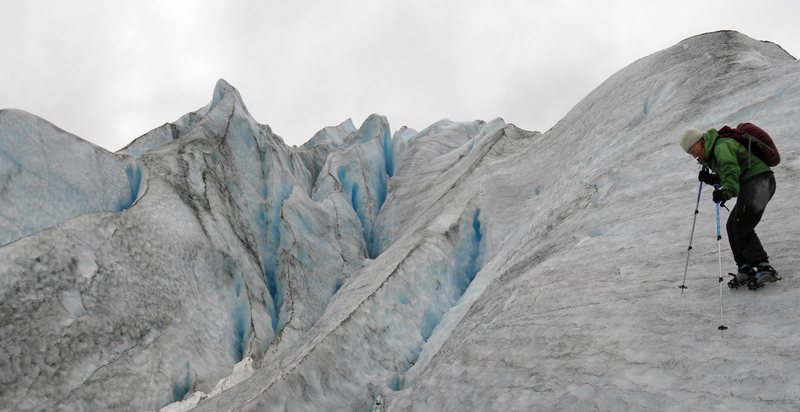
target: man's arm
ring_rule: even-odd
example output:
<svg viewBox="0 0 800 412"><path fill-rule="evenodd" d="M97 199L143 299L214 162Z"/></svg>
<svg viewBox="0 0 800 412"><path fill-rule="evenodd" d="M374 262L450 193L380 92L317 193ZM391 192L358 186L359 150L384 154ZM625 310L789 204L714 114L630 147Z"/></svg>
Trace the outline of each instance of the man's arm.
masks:
<svg viewBox="0 0 800 412"><path fill-rule="evenodd" d="M714 154L717 164L717 172L720 178L722 186L726 195L730 198L738 196L740 185L739 181L741 170L737 158L737 153L741 147L739 143L732 139L722 139L714 146Z"/></svg>

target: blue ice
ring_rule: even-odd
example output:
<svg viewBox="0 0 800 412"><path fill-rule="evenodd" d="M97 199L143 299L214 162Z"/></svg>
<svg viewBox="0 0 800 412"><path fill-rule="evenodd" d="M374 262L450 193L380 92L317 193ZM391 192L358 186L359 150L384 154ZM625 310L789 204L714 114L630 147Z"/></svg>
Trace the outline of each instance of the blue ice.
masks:
<svg viewBox="0 0 800 412"><path fill-rule="evenodd" d="M117 210L119 212L126 210L132 206L137 199L142 179L142 170L140 166L135 164L131 164L126 166L125 170L130 190L129 196L118 205Z"/></svg>
<svg viewBox="0 0 800 412"><path fill-rule="evenodd" d="M192 387L191 367L189 361L186 361L182 372L177 378L174 383L172 387L172 396L173 402L181 401L188 394Z"/></svg>

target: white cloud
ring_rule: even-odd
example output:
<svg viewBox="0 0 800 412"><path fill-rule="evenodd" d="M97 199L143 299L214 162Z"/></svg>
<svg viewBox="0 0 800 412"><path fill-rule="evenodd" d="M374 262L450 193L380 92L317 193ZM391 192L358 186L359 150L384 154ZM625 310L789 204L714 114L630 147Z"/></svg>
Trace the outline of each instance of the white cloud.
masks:
<svg viewBox="0 0 800 412"><path fill-rule="evenodd" d="M795 55L800 51L800 31L795 21L800 5L788 0L767 0L754 7L752 1L701 1L644 2L631 0L603 1L417 1L235 1L214 3L183 1L111 2L97 0L46 2L42 1L6 2L1 17L0 106L25 109L101 146L115 150L149 130L207 104L217 78L225 78L240 90L252 114L292 144L301 144L321 128L351 118L358 124L373 111L387 116L395 129L405 125L419 129L445 117L455 120L489 119L500 116L527 129L546 130L603 80L631 62L698 33L731 28L755 38L776 42Z"/></svg>

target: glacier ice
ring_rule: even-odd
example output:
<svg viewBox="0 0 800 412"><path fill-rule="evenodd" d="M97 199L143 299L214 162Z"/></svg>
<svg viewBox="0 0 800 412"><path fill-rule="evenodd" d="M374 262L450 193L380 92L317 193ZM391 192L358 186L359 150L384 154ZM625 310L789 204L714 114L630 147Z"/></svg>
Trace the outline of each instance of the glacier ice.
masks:
<svg viewBox="0 0 800 412"><path fill-rule="evenodd" d="M60 129L46 121L23 111L6 109L0 111L0 123L2 127L2 138L0 144L0 246L62 223L71 218L83 214L102 211L123 211L136 201L140 187L143 170L130 156L112 154Z"/></svg>
<svg viewBox="0 0 800 412"><path fill-rule="evenodd" d="M759 228L775 267L788 271L800 262L796 249L800 225L793 215L800 191L799 142L800 65L779 46L725 30L693 37L635 62L609 78L546 133L524 131L501 119L467 122L443 120L418 131L403 126L392 134L387 117L372 114L358 127L350 120L323 129L301 147L289 147L269 127L255 122L235 88L219 80L208 105L141 136L118 153L108 153L32 115L14 110L0 111L0 402L12 410L192 410L613 410L650 409L797 410L800 346L795 332L798 291L789 273L781 283L755 293L725 290L726 335L719 336L715 229L709 200L704 197L685 294L678 291L696 184L696 168L674 141L685 127L707 128L747 120L763 126L777 140L785 162L775 170L779 188ZM723 248L723 263L733 264Z"/></svg>

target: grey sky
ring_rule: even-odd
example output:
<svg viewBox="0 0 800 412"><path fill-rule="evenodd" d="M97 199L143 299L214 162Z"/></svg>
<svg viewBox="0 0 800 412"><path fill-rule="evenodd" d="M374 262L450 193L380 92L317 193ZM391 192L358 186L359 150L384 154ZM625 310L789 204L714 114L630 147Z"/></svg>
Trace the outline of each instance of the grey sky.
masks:
<svg viewBox="0 0 800 412"><path fill-rule="evenodd" d="M216 80L222 77L238 88L255 120L268 125L289 144L302 144L321 128L352 118L357 127L371 113L385 114L394 130L405 125L419 130L442 118L460 121L500 117L525 129L544 131L553 126L576 103L609 76L634 61L694 35L723 29L737 30L756 39L776 42L795 57L800 56L800 2L790 0L732 1L588 1L416 1L345 0L341 1L46 1L0 0L0 108L18 108L34 113L87 140L115 151L143 133L208 104Z"/></svg>

